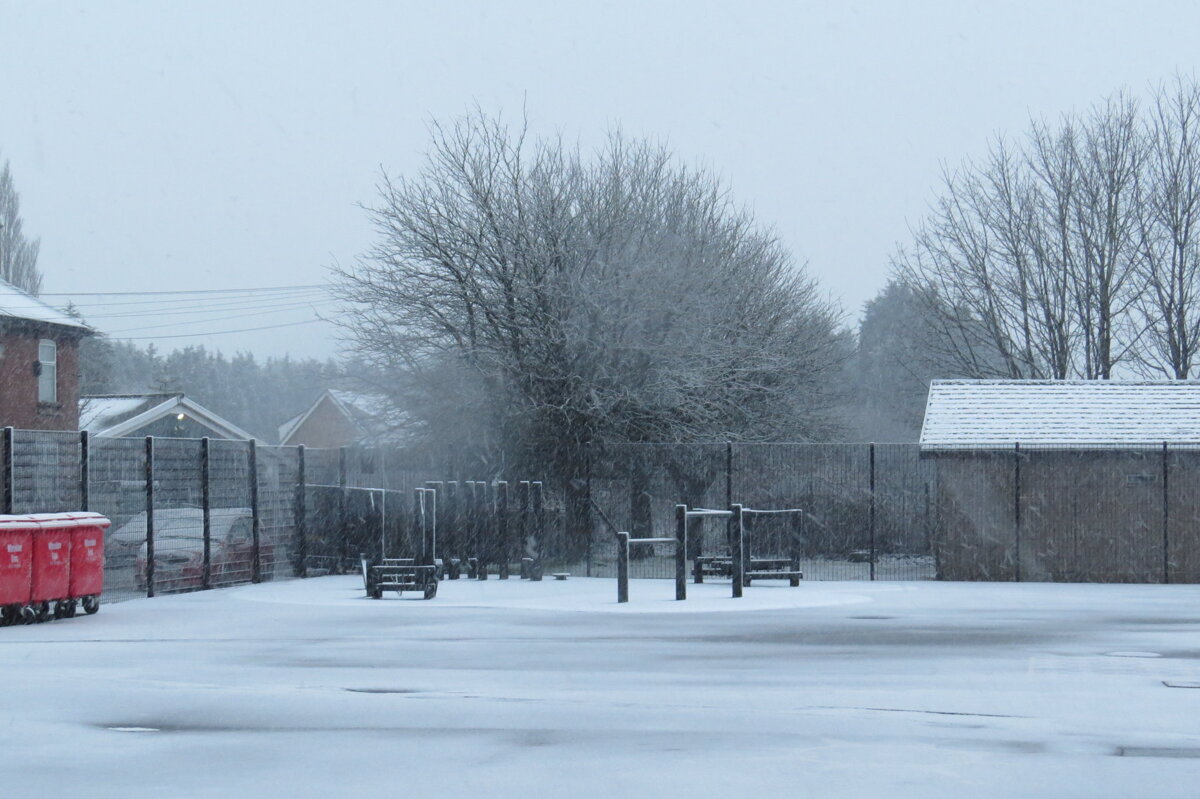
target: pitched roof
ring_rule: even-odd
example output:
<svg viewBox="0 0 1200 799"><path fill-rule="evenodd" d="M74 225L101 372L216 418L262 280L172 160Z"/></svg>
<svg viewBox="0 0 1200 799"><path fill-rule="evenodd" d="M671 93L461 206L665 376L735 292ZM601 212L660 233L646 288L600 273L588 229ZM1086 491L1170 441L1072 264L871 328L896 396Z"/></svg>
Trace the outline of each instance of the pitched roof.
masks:
<svg viewBox="0 0 1200 799"><path fill-rule="evenodd" d="M1155 446L1166 443L1200 445L1200 381L1130 381L936 380L931 383L920 441L922 450L1011 447L1019 442L1022 448L1132 446Z"/></svg>
<svg viewBox="0 0 1200 799"><path fill-rule="evenodd" d="M0 320L7 318L16 320L37 322L71 328L79 332L91 332L91 328L78 320L50 306L39 299L0 278Z"/></svg>
<svg viewBox="0 0 1200 799"><path fill-rule="evenodd" d="M304 423L322 402L329 401L357 429L363 441L396 441L403 438L399 431L405 421L402 414L395 411L383 395L328 389L318 397L308 409L279 426L278 433L281 444L288 444L290 438Z"/></svg>
<svg viewBox="0 0 1200 799"><path fill-rule="evenodd" d="M138 395L100 395L84 396L80 398L80 429L101 437L121 437L157 420L182 413L212 429L222 438L248 440L255 437L180 393L153 393Z"/></svg>

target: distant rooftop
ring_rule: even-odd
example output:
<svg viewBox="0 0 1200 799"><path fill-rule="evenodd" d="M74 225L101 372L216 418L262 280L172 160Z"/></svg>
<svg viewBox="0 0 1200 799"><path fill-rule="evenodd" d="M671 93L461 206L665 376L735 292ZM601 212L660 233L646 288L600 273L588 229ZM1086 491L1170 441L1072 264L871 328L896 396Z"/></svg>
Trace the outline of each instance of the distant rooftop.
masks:
<svg viewBox="0 0 1200 799"><path fill-rule="evenodd" d="M80 321L50 306L34 296L16 287L0 278L0 320L6 317L12 319L45 323L76 329L81 332L90 332L91 328Z"/></svg>
<svg viewBox="0 0 1200 799"><path fill-rule="evenodd" d="M80 397L80 429L100 437L121 437L157 420L182 413L207 426L222 438L248 440L253 436L210 410L189 399L183 393L151 393L134 395L92 395Z"/></svg>
<svg viewBox="0 0 1200 799"><path fill-rule="evenodd" d="M1133 446L1156 446L1162 443L1200 445L1200 381L1132 381L936 380L931 383L920 443L923 450L1008 448L1019 442L1022 448Z"/></svg>

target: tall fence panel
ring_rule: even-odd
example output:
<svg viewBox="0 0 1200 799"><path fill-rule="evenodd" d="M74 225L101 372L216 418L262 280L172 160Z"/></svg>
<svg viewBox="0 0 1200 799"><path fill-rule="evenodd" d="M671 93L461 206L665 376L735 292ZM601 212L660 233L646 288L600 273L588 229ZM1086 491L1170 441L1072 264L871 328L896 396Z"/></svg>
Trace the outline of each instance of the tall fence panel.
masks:
<svg viewBox="0 0 1200 799"><path fill-rule="evenodd" d="M668 444L614 444L593 446L590 456L590 497L595 515L587 571L595 576L615 576L617 565L617 531L629 532L633 538L674 537L675 505L683 503L693 507L722 508L728 499L728 448L726 444ZM643 544L630 547L629 577L673 578L676 571L672 546ZM725 525L723 520L692 520L688 536L701 551L712 552L725 544Z"/></svg>
<svg viewBox="0 0 1200 799"><path fill-rule="evenodd" d="M143 439L115 438L92 438L88 443L89 509L104 515L112 521L105 541L105 568L104 601L114 601L146 595L144 561L147 524L146 507L145 444ZM69 505L55 510L73 510Z"/></svg>
<svg viewBox="0 0 1200 799"><path fill-rule="evenodd" d="M13 430L12 493L13 512L18 514L52 512L67 508L78 508L81 502L80 435L75 432Z"/></svg>
<svg viewBox="0 0 1200 799"><path fill-rule="evenodd" d="M153 579L155 593L168 593L204 587L204 545L201 471L200 467L201 441L196 439L159 438L153 438L153 460L154 540L155 564Z"/></svg>
<svg viewBox="0 0 1200 799"><path fill-rule="evenodd" d="M919 447L911 444L875 444L873 500L875 508L873 547L876 580L935 579L937 570L933 549L935 528L936 470L934 464L920 457Z"/></svg>
<svg viewBox="0 0 1200 799"><path fill-rule="evenodd" d="M297 536L296 486L299 475L299 455L297 447L258 446L256 457L261 556L261 575L264 580L281 579L291 575Z"/></svg>
<svg viewBox="0 0 1200 799"><path fill-rule="evenodd" d="M733 446L733 500L749 508L768 509L800 508L804 510L804 527L801 539L801 568L807 580L869 579L871 575L871 447L867 445L781 444L742 444ZM748 529L748 537L760 551L750 556L771 555L787 552L785 517L768 517L751 521L752 525L770 525L765 532Z"/></svg>
<svg viewBox="0 0 1200 799"><path fill-rule="evenodd" d="M255 564L254 539L255 535L252 502L250 455L248 442L215 439L210 441L210 522L212 555L211 585L217 587L250 581L254 578ZM263 540L264 549L273 550L274 540ZM267 560L273 560L273 554L267 553Z"/></svg>
<svg viewBox="0 0 1200 799"><path fill-rule="evenodd" d="M1045 581L1163 582L1163 454L1161 449L1072 448L1020 451L1020 479L1019 572L1014 579Z"/></svg>

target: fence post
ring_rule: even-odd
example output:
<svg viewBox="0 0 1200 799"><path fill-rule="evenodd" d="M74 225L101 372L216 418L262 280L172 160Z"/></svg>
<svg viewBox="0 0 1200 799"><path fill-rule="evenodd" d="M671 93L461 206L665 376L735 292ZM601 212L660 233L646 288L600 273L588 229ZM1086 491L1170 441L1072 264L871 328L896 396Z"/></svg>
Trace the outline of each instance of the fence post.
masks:
<svg viewBox="0 0 1200 799"><path fill-rule="evenodd" d="M460 579L461 561L457 564L452 562L455 557L461 557L459 542L461 539L458 491L458 481L446 481L446 492L445 501L441 504L444 510L443 537L443 551L447 564L447 572L449 579L455 580Z"/></svg>
<svg viewBox="0 0 1200 799"><path fill-rule="evenodd" d="M259 484L257 464L257 443L256 439L249 439L248 458L250 485L250 507L252 519L252 542L253 547L252 570L252 583L258 583L262 581L261 546L261 518L259 500Z"/></svg>
<svg viewBox="0 0 1200 799"><path fill-rule="evenodd" d="M546 530L543 485L542 481L535 481L530 484L533 521L533 536L536 547L531 575L531 581L540 581L543 577L543 554L545 546L545 536Z"/></svg>
<svg viewBox="0 0 1200 799"><path fill-rule="evenodd" d="M436 562L439 545L438 538L438 513L437 490L433 488L425 488L424 514L430 553L429 564L432 565Z"/></svg>
<svg viewBox="0 0 1200 799"><path fill-rule="evenodd" d="M509 579L510 562L513 550L509 529L508 508L508 486L507 481L497 481L495 489L494 503L496 522L496 532L500 550L499 579L504 580Z"/></svg>
<svg viewBox="0 0 1200 799"><path fill-rule="evenodd" d="M211 588L211 454L209 437L202 437L201 442L200 460L201 474L202 543L202 588L207 589Z"/></svg>
<svg viewBox="0 0 1200 799"><path fill-rule="evenodd" d="M488 540L488 531L487 496L489 484L484 481L474 481L472 488L472 498L474 551L477 558L477 567L476 576L478 580L488 580L488 567L492 553L491 544Z"/></svg>
<svg viewBox="0 0 1200 799"><path fill-rule="evenodd" d="M1164 441L1162 445L1162 497L1163 517L1162 522L1163 534L1163 583L1170 583L1169 564L1170 560L1169 549L1169 496L1168 489L1169 485L1168 456L1168 443Z"/></svg>
<svg viewBox="0 0 1200 799"><path fill-rule="evenodd" d="M532 579L533 567L533 562L536 555L535 549L530 543L530 539L532 527L530 515L530 482L523 480L518 482L518 502L520 509L520 520L519 527L522 561L522 578Z"/></svg>
<svg viewBox="0 0 1200 799"><path fill-rule="evenodd" d="M585 530L587 538L585 552L585 575L591 578L593 570L593 541L595 530L592 487L593 465L593 442L588 441L585 446Z"/></svg>
<svg viewBox="0 0 1200 799"><path fill-rule="evenodd" d="M677 601L686 599L686 587L687 581L686 564L687 554L686 550L687 542L687 505L676 505L676 512L675 597Z"/></svg>
<svg viewBox="0 0 1200 799"><path fill-rule="evenodd" d="M154 584L155 570L154 490L154 441L153 436L145 436L145 461L144 465L145 477L146 548L146 560L145 573L147 597L152 598L155 594Z"/></svg>
<svg viewBox="0 0 1200 799"><path fill-rule="evenodd" d="M739 504L731 504L729 508L732 514L729 520L731 534L730 539L732 562L732 598L739 598L743 596L745 573L743 537L743 506Z"/></svg>
<svg viewBox="0 0 1200 799"><path fill-rule="evenodd" d="M437 558L437 540L433 533L433 521L430 517L430 505L427 500L431 492L429 488L417 488L416 495L418 502L413 506L420 514L421 536L421 565L432 566L434 558Z"/></svg>
<svg viewBox="0 0 1200 799"><path fill-rule="evenodd" d="M1021 485L1021 455L1019 442L1015 442L1014 447L1014 537L1015 559L1015 580L1021 582L1021 505L1020 501Z"/></svg>
<svg viewBox="0 0 1200 799"><path fill-rule="evenodd" d="M869 564L870 580L875 581L876 561L876 445L872 442L869 446L869 469L870 473L869 480L870 495L869 516Z"/></svg>
<svg viewBox="0 0 1200 799"><path fill-rule="evenodd" d="M80 433L80 471L79 475L80 483L80 511L90 511L90 471L89 432L83 429Z"/></svg>
<svg viewBox="0 0 1200 799"><path fill-rule="evenodd" d="M733 505L733 490L732 486L733 480L733 445L732 441L726 441L726 461L725 465L726 479L726 507Z"/></svg>
<svg viewBox="0 0 1200 799"><path fill-rule="evenodd" d="M297 447L297 481L294 499L294 506L293 513L295 525L294 537L296 548L296 554L293 568L295 576L302 578L307 577L306 483L306 447L302 444Z"/></svg>
<svg viewBox="0 0 1200 799"><path fill-rule="evenodd" d="M339 468L338 479L339 491L337 527L338 535L337 556L338 560L333 573L339 573L348 555L349 539L347 522L349 499L348 476L348 448L344 446L339 448Z"/></svg>
<svg viewBox="0 0 1200 799"><path fill-rule="evenodd" d="M618 589L618 603L627 603L629 599L628 591L629 571L629 532L617 532L617 567Z"/></svg>
<svg viewBox="0 0 1200 799"><path fill-rule="evenodd" d="M1 512L7 515L14 514L14 473L13 452L14 430L11 426L6 426L3 430L3 492Z"/></svg>
<svg viewBox="0 0 1200 799"><path fill-rule="evenodd" d="M433 492L428 495L433 501L433 518L435 546L435 551L441 551L443 563L443 578L449 568L445 537L445 498L444 481L426 481L424 485L427 490ZM384 506L386 510L386 490L384 496Z"/></svg>

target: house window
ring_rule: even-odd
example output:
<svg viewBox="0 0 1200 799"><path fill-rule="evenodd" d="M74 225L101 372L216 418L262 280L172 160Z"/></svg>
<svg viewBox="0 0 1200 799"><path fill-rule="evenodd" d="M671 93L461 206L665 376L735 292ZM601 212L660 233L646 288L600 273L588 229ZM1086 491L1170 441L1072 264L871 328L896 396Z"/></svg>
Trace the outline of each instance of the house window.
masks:
<svg viewBox="0 0 1200 799"><path fill-rule="evenodd" d="M39 342L38 357L39 368L38 377L38 400L42 403L57 403L57 352L56 341L44 339Z"/></svg>

